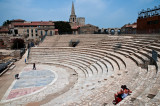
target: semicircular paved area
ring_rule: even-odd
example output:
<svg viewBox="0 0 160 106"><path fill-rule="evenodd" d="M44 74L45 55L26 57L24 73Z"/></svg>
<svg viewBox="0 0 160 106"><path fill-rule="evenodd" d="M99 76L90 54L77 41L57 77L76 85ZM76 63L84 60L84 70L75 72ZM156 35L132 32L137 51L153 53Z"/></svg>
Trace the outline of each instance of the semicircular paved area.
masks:
<svg viewBox="0 0 160 106"><path fill-rule="evenodd" d="M22 72L20 73L19 78L20 79L15 80L10 87L6 93L3 99L3 101L9 101L14 99L14 100L25 96L33 94L42 90L45 89L45 86L53 84L55 81L55 72L54 72L51 70L39 67L39 68L36 69L38 70L33 70L31 65L29 66L24 68Z"/></svg>

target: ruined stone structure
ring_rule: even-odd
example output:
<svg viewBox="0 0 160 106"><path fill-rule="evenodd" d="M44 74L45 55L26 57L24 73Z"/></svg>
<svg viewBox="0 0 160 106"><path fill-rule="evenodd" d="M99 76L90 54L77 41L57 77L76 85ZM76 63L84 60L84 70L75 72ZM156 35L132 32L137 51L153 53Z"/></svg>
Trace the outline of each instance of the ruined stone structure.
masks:
<svg viewBox="0 0 160 106"><path fill-rule="evenodd" d="M136 34L137 28L137 23L136 22L132 24L125 24L121 29L121 33L124 34Z"/></svg>
<svg viewBox="0 0 160 106"><path fill-rule="evenodd" d="M9 31L10 30L6 27L0 27L0 36L3 36L8 35Z"/></svg>
<svg viewBox="0 0 160 106"><path fill-rule="evenodd" d="M89 24L85 24L87 25L82 26L78 29L78 33L81 34L94 34L96 31L97 33L99 28L96 26Z"/></svg>
<svg viewBox="0 0 160 106"><path fill-rule="evenodd" d="M78 17L77 20L77 24L78 26L82 26L85 25L85 18L83 17Z"/></svg>
<svg viewBox="0 0 160 106"><path fill-rule="evenodd" d="M99 29L98 32L98 33L105 34L120 34L121 30L121 28L101 28L103 29Z"/></svg>

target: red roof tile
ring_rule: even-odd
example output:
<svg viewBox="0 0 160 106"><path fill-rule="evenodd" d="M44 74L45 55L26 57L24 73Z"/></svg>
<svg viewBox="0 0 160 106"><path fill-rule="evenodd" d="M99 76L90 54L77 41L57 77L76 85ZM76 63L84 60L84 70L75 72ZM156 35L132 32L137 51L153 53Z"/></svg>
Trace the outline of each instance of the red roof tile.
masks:
<svg viewBox="0 0 160 106"><path fill-rule="evenodd" d="M55 24L52 22L32 22L30 23L14 23L14 26L45 26L43 25L48 26L53 26Z"/></svg>
<svg viewBox="0 0 160 106"><path fill-rule="evenodd" d="M58 29L54 29L54 31L58 31Z"/></svg>
<svg viewBox="0 0 160 106"><path fill-rule="evenodd" d="M134 24L128 24L124 26L127 28L132 27L133 28L137 28L137 23L132 23Z"/></svg>
<svg viewBox="0 0 160 106"><path fill-rule="evenodd" d="M9 30L7 29L0 29L1 34L3 32L9 32Z"/></svg>

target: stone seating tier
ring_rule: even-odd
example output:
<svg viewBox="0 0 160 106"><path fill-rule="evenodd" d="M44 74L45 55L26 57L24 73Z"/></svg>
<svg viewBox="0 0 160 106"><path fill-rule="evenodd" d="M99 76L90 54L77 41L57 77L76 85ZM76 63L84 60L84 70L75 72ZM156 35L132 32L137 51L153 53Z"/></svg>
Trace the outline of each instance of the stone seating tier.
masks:
<svg viewBox="0 0 160 106"><path fill-rule="evenodd" d="M78 80L72 88L63 94L54 99L44 105L47 105L82 105L102 105L105 103L109 105L112 105L113 96L111 96L119 90L121 85L124 84L128 86L133 92L133 94L124 99L119 105L141 105L155 103L159 104L158 98L160 94L158 90L160 86L159 81L159 65L158 68L158 72L155 67L156 66L149 65L145 62L151 60L151 53L152 49L156 50L159 54L160 50L159 45L157 40L160 36L154 35L123 35L119 36L95 35L94 36L90 35L85 35L71 36L67 35L53 38L53 40L58 40L51 44L50 39L45 39L42 44L46 42L46 45L43 47L32 48L28 62L29 63L37 62L43 64L51 64L53 65L58 64L62 65L67 66L75 70L78 75ZM68 43L71 39L77 39L81 40L78 46L74 48L70 47L67 47ZM121 44L121 48L115 49L115 48L117 44ZM148 97L154 96L152 99L148 99ZM158 61L160 57L158 53ZM63 100L60 98L64 98Z"/></svg>
<svg viewBox="0 0 160 106"><path fill-rule="evenodd" d="M100 52L99 51L93 51L93 50L89 52L92 52L92 54L90 53L90 55L96 56L95 57L98 56L99 54L102 55L102 56L100 56L100 58L104 55L104 57L111 58L112 60L114 60L120 69L120 64L122 67L125 67L125 62L120 58L118 56L114 56L112 57L110 56L110 54L106 54L106 52L104 52L102 53L102 51ZM88 54L88 52L83 52L83 51L74 51L74 52L72 52L72 55L70 54L70 56L73 56L74 54L73 53L77 52L78 53L78 52L81 53L81 54L78 54L78 55L76 54L78 56L78 55L81 55L83 53L83 54ZM66 56L67 58L68 54L65 55L63 54L64 56ZM121 62L121 63L118 63L118 61ZM114 58L116 58L116 60ZM124 69L124 68L121 68ZM95 54L97 54L95 55ZM115 57L113 58L113 57ZM121 64L121 63L123 63ZM58 56L59 56L59 55ZM54 56L53 56L54 57ZM117 58L118 58L118 59ZM123 65L124 64L124 65Z"/></svg>

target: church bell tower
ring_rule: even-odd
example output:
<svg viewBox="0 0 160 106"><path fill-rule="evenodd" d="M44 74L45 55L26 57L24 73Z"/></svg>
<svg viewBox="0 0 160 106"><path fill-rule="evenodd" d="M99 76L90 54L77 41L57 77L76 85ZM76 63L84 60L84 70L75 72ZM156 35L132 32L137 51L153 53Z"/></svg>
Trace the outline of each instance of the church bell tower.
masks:
<svg viewBox="0 0 160 106"><path fill-rule="evenodd" d="M72 1L72 8L70 17L69 22L72 23L76 23L76 18L74 6L74 3Z"/></svg>

